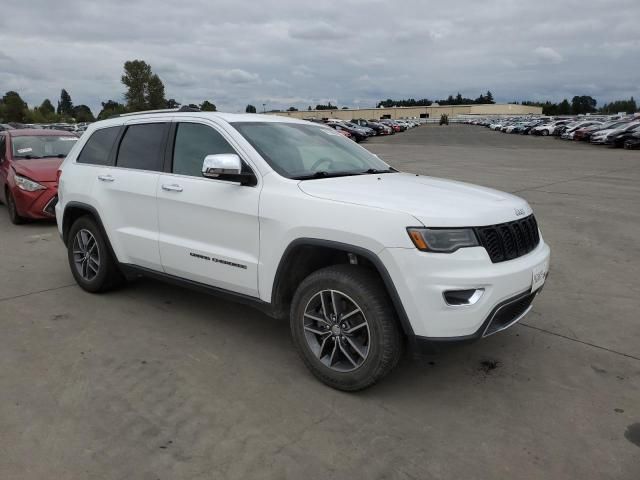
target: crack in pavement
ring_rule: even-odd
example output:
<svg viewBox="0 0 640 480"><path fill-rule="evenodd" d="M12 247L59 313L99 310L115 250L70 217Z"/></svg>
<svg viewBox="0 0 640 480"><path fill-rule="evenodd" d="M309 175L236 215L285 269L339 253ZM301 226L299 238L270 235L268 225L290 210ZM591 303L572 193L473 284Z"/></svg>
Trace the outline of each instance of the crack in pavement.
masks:
<svg viewBox="0 0 640 480"><path fill-rule="evenodd" d="M640 357L629 354L622 352L617 351L606 347L601 346L574 338L558 333L554 332L538 327L521 322L520 321L517 325L525 327L539 331L548 334L562 338L570 341L578 343L595 348L624 357L630 358L634 360L640 361Z"/></svg>
<svg viewBox="0 0 640 480"><path fill-rule="evenodd" d="M47 289L36 291L18 295L7 297L0 298L0 302L8 301L11 300L16 299L47 292L71 287L77 285L74 283L72 284L64 285Z"/></svg>

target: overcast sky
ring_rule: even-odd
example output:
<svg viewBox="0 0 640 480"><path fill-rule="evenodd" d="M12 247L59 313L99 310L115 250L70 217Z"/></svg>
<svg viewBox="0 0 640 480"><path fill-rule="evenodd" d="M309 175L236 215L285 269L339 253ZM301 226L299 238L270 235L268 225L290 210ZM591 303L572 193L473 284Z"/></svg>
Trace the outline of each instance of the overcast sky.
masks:
<svg viewBox="0 0 640 480"><path fill-rule="evenodd" d="M497 101L559 99L579 94L593 95L601 103L640 94L640 0L486 0L403 0L253 0L169 0L3 0L0 18L0 91L17 90L31 106L49 97L55 103L62 87L68 90L75 104L87 103L97 115L102 100L113 99L121 102L124 89L120 81L125 60L143 58L164 81L167 96L183 103L200 103L207 98L224 111L243 111L247 103L267 108L305 107L330 101L341 106L371 106L383 98L442 98L457 92L472 98L491 89Z"/></svg>

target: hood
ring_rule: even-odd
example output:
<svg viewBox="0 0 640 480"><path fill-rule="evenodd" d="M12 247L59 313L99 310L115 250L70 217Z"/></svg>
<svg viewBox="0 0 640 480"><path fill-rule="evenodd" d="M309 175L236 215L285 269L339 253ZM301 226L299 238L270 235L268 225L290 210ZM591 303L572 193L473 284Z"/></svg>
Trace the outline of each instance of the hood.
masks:
<svg viewBox="0 0 640 480"><path fill-rule="evenodd" d="M405 173L392 173L388 174L352 176L301 181L298 187L305 193L311 196L328 200L402 212L413 216L426 226L443 227L484 226L515 220L531 213L531 208L525 200L510 194L479 186L455 181Z"/></svg>
<svg viewBox="0 0 640 480"><path fill-rule="evenodd" d="M29 159L15 160L11 163L17 174L27 177L37 182L54 182L57 178L57 172L64 159L54 157L56 158Z"/></svg>

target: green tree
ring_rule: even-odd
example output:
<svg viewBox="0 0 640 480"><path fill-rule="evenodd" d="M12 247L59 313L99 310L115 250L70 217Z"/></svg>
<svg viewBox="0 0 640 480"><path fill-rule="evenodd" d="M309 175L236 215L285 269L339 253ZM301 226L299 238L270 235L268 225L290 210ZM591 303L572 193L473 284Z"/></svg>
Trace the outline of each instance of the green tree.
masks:
<svg viewBox="0 0 640 480"><path fill-rule="evenodd" d="M308 111L311 111L312 109L312 107L310 106L308 106Z"/></svg>
<svg viewBox="0 0 640 480"><path fill-rule="evenodd" d="M489 91L488 90L485 96L485 102L489 104L494 104L495 102L492 93Z"/></svg>
<svg viewBox="0 0 640 480"><path fill-rule="evenodd" d="M621 112L632 113L636 112L638 109L635 99L632 97L628 100L618 100L604 105L600 110L602 113L613 114Z"/></svg>
<svg viewBox="0 0 640 480"><path fill-rule="evenodd" d="M557 114L560 115L569 115L571 112L572 107L571 106L567 99L563 99L563 100L557 107Z"/></svg>
<svg viewBox="0 0 640 480"><path fill-rule="evenodd" d="M55 108L49 99L45 99L42 103L38 108L41 114L45 117L53 116L55 113Z"/></svg>
<svg viewBox="0 0 640 480"><path fill-rule="evenodd" d="M127 90L124 95L127 103L128 110L132 112L145 110L148 108L147 103L147 95L149 83L152 76L151 67L145 62L141 60L133 60L131 61L126 61L124 65L124 74L121 78L122 83L126 86Z"/></svg>
<svg viewBox="0 0 640 480"><path fill-rule="evenodd" d="M571 111L574 115L581 114L591 113L596 111L597 101L590 96L574 96L571 103Z"/></svg>
<svg viewBox="0 0 640 480"><path fill-rule="evenodd" d="M249 103L246 107L245 112L248 113L255 113L257 112L256 107L250 104Z"/></svg>
<svg viewBox="0 0 640 480"><path fill-rule="evenodd" d="M163 83L160 79L157 74L152 74L147 82L146 93L146 104L148 109L162 109L166 108L165 88Z"/></svg>
<svg viewBox="0 0 640 480"><path fill-rule="evenodd" d="M23 123L25 120L28 107L27 104L23 101L18 93L14 91L8 91L2 99L3 109L3 117L5 122L14 122Z"/></svg>
<svg viewBox="0 0 640 480"><path fill-rule="evenodd" d="M25 112L25 123L44 123L56 120L58 119L50 117L45 117L45 115L40 111L39 107L36 107L32 109L27 109Z"/></svg>
<svg viewBox="0 0 640 480"><path fill-rule="evenodd" d="M86 105L78 105L73 108L73 116L76 122L91 122L95 121L95 118L89 107Z"/></svg>
<svg viewBox="0 0 640 480"><path fill-rule="evenodd" d="M325 105L321 104L316 105L315 109L318 110L337 110L338 108L338 107L331 104L331 102L327 102L329 103Z"/></svg>
<svg viewBox="0 0 640 480"><path fill-rule="evenodd" d="M169 99L166 103L166 108L173 109L178 108L182 105L174 99Z"/></svg>
<svg viewBox="0 0 640 480"><path fill-rule="evenodd" d="M119 115L127 112L126 106L113 100L109 100L106 102L101 102L102 108L98 115L97 120L103 120L111 117L115 115Z"/></svg>
<svg viewBox="0 0 640 480"><path fill-rule="evenodd" d="M61 89L60 100L58 101L57 112L60 115L68 117L71 117L73 113L73 104L70 95L65 89Z"/></svg>
<svg viewBox="0 0 640 480"><path fill-rule="evenodd" d="M288 108L287 111L294 112L294 111L298 111L299 110L295 107L292 106Z"/></svg>
<svg viewBox="0 0 640 480"><path fill-rule="evenodd" d="M205 111L213 111L213 112L217 111L216 105L212 103L207 100L204 100L200 106L200 110Z"/></svg>

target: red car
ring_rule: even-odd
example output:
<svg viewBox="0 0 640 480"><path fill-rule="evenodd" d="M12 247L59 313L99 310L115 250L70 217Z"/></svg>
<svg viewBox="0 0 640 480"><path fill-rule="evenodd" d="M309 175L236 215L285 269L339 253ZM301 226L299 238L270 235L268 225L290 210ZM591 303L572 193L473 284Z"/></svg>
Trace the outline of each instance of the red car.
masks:
<svg viewBox="0 0 640 480"><path fill-rule="evenodd" d="M70 132L53 130L16 129L0 132L0 199L7 205L11 222L15 224L23 223L27 219L55 219L55 206L57 202L57 189L58 185L57 172L60 165L78 138Z"/></svg>

